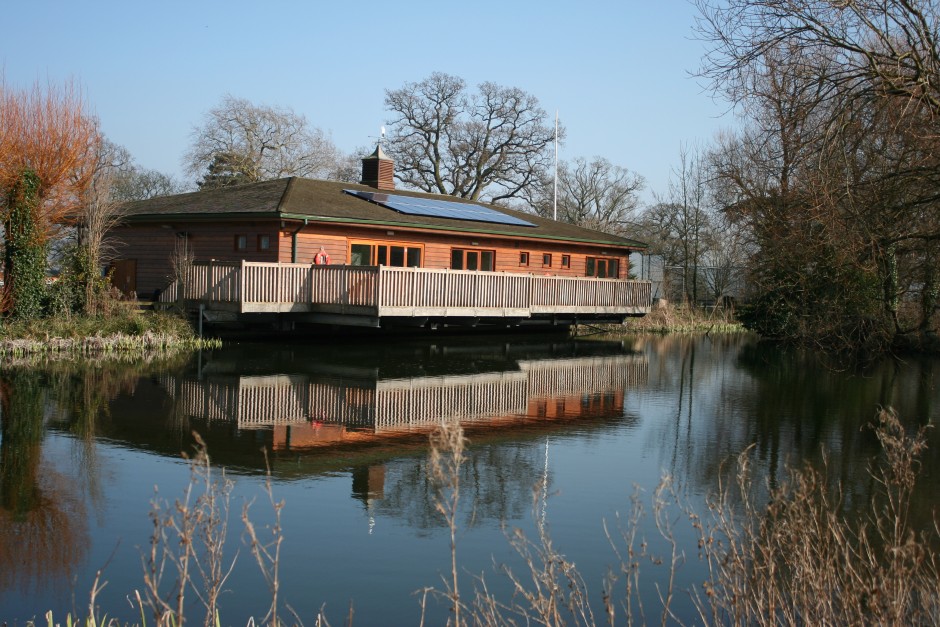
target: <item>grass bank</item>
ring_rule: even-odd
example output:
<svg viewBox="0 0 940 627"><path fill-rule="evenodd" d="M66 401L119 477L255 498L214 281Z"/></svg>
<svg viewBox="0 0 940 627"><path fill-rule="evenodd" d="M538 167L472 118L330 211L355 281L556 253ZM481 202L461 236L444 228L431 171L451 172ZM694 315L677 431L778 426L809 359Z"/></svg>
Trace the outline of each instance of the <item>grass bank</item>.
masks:
<svg viewBox="0 0 940 627"><path fill-rule="evenodd" d="M213 348L219 346L219 341L198 338L188 321L176 314L138 310L127 307L113 309L105 316L59 316L23 321L0 321L0 356L17 356L52 354L90 355L113 352L125 353L206 348Z"/></svg>
<svg viewBox="0 0 940 627"><path fill-rule="evenodd" d="M622 325L598 325L604 330L611 333L657 333L661 334L674 333L727 333L746 332L745 328L736 318L732 309L703 309L684 306L653 307L650 313L642 317L630 318ZM594 327L584 325L578 333L591 333Z"/></svg>

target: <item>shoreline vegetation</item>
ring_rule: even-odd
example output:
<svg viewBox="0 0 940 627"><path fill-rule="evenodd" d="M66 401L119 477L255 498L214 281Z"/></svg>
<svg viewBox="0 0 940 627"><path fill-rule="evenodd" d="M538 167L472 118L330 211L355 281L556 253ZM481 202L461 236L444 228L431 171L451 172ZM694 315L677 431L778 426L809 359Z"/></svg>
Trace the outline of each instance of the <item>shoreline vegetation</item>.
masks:
<svg viewBox="0 0 940 627"><path fill-rule="evenodd" d="M654 306L650 312L642 317L628 318L626 322L620 325L584 325L578 328L575 334L582 335L591 334L599 329L612 333L652 333L657 334L680 333L745 333L749 331L738 321L732 309L712 308L704 309L680 305L675 305Z"/></svg>
<svg viewBox="0 0 940 627"><path fill-rule="evenodd" d="M536 538L511 529L506 541L524 561L520 571L494 564L494 576L508 578L512 598L498 598L489 592L484 574L462 577L457 509L463 496L460 481L468 443L458 423L445 423L429 440L428 479L444 529L450 532L450 572L442 575L444 584L418 590L420 626L428 622L428 603L434 600L449 608L448 625L565 625L702 623L707 625L850 624L938 624L940 620L940 554L937 549L940 532L936 516L926 529L917 529L911 517L911 496L920 471L919 458L927 447L923 428L910 433L891 409L881 410L871 426L882 448L872 463L871 478L879 487L855 520L842 509L843 487L835 468L788 467L787 479L771 489L753 474L754 450L750 446L726 469L727 479L708 499L704 511L691 508L670 476L664 476L648 500L635 493L629 513L605 528L617 565L599 589L590 588L573 563L553 546L547 521L538 525ZM155 497L152 507L153 535L144 559L141 587L129 596L144 625L223 624L224 610L219 599L234 565L225 559L233 482L222 471L214 471L199 435L197 449L190 459L191 483L174 502ZM247 546L270 589L270 604L260 617L245 618L246 624L279 626L305 624L279 593L279 560L289 544L279 523L285 502L274 497L270 474L263 488L275 519L263 528L253 526L247 505L241 512ZM120 627L123 623L102 613L95 600L107 574L99 572L90 592L87 613L68 614L64 625ZM678 584L682 564L694 558L706 565L704 580ZM674 602L682 595L691 599L693 616L679 617ZM42 619L27 622L31 627L60 625L49 611ZM656 537L644 537L641 522L652 520ZM327 626L331 624L321 609L309 624ZM354 607L340 622L352 626ZM650 582L650 570L661 573Z"/></svg>
<svg viewBox="0 0 940 627"><path fill-rule="evenodd" d="M196 350L221 347L221 340L214 338L199 338L187 318L173 312L139 311L126 305L110 307L106 314L52 316L20 321L8 320L0 321L0 357L57 356L83 357L114 353L131 354L150 351ZM656 307L646 316L630 319L622 325L584 325L574 328L572 334L578 336L591 335L601 330L607 333L738 333L747 331L735 318L733 311L722 309L705 310L681 306Z"/></svg>
<svg viewBox="0 0 940 627"><path fill-rule="evenodd" d="M217 339L197 337L191 325L184 317L170 313L141 311L125 308L121 311L99 316L82 316L78 315L0 322L0 358L55 355L80 357L107 354L128 354L218 348L222 343Z"/></svg>

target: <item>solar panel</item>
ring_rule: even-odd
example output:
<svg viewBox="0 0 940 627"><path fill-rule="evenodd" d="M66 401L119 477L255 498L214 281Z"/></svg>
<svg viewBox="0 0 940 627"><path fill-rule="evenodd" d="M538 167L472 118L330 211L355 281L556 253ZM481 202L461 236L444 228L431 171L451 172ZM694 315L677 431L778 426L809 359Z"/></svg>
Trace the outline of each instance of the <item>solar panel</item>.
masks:
<svg viewBox="0 0 940 627"><path fill-rule="evenodd" d="M533 223L475 204L383 193L352 190L342 190L348 194L364 199L400 213L411 215L420 215L453 219L494 223L521 226L536 227Z"/></svg>

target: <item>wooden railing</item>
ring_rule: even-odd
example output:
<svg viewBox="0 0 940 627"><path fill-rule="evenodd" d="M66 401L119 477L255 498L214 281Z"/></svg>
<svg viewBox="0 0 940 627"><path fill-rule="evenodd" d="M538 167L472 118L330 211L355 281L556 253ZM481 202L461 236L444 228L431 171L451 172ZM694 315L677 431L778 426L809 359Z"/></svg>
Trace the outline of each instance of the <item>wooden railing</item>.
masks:
<svg viewBox="0 0 940 627"><path fill-rule="evenodd" d="M312 311L367 313L380 316L453 316L468 315L527 316L540 313L613 313L642 314L649 311L652 285L647 281L528 275L524 274L378 266L312 266L305 264L242 262L197 262L186 272L183 300L237 304L241 311ZM181 295L175 282L160 294L160 302L176 302Z"/></svg>

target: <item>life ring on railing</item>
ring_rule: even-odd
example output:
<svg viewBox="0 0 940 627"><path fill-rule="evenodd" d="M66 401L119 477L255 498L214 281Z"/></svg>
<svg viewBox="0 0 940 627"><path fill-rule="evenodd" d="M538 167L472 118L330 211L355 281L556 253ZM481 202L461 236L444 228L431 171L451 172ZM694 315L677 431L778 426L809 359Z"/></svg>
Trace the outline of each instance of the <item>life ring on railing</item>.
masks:
<svg viewBox="0 0 940 627"><path fill-rule="evenodd" d="M327 252L321 247L317 254L315 256L313 260L314 265L330 265L330 258Z"/></svg>

